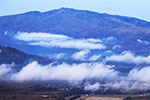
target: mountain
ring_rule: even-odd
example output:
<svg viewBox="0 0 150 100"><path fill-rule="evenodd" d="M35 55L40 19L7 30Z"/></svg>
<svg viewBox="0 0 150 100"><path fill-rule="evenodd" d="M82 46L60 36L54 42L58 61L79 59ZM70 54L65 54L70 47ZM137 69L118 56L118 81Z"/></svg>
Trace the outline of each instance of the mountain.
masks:
<svg viewBox="0 0 150 100"><path fill-rule="evenodd" d="M0 46L0 64L6 63L4 64L10 64L14 62L17 66L18 65L26 64L32 61L37 61L42 64L47 64L53 61L51 61L51 60L45 57L42 57L33 55L29 55L25 53L14 48L8 47Z"/></svg>
<svg viewBox="0 0 150 100"><path fill-rule="evenodd" d="M55 51L62 51L61 48L53 48L51 49L38 46L34 46L35 50L32 50L33 46L29 45L28 45L22 41L15 40L14 37L18 32L43 32L47 33L64 35L77 39L85 39L90 38L106 40L107 38L112 37L116 39L116 41L112 43L111 41L108 43L104 43L105 41L103 43L107 46L107 50L110 50L116 52L131 51L137 54L145 55L149 55L150 51L150 37L149 39L150 33L150 22L135 18L131 17L122 16L116 15L112 15L104 13L100 13L84 10L79 10L68 8L59 8L61 9L57 9L45 12L33 11L28 12L20 14L4 16L0 17L0 45L5 46L10 46L16 48L29 54L40 55L48 56L51 53L55 54ZM114 49L115 46L122 47L120 48ZM69 50L71 51L66 51L69 52L74 50Z"/></svg>
<svg viewBox="0 0 150 100"><path fill-rule="evenodd" d="M146 35L150 33L150 22L130 17L121 16L115 15L111 15L104 13L99 13L83 10L78 10L67 8L61 8L59 9L58 9L46 12L33 11L21 14L6 16L0 17L0 33L10 32L15 33L19 31L26 32L45 32L57 34L64 34L72 37L79 38L97 38L110 35L125 36L133 36Z"/></svg>

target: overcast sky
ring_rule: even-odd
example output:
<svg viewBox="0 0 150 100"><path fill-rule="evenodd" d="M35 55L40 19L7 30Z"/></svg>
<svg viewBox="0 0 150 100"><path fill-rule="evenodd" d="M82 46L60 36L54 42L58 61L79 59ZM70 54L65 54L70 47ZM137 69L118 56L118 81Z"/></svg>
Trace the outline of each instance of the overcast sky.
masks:
<svg viewBox="0 0 150 100"><path fill-rule="evenodd" d="M24 12L37 10L40 11L46 11L54 9L57 9L62 7L66 7L78 9L89 10L98 12L103 13L115 14L129 16L140 18L145 20L150 21L150 0L0 0L0 16L13 14L22 13Z"/></svg>

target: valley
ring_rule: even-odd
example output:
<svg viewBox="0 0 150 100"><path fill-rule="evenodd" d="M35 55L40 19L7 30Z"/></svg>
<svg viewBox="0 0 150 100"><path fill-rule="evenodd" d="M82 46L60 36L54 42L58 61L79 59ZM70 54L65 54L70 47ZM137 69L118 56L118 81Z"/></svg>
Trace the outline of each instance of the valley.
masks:
<svg viewBox="0 0 150 100"><path fill-rule="evenodd" d="M149 100L150 86L150 40L149 36L150 32L150 22L143 20L137 18L117 15L113 15L84 10L78 10L71 8L63 8L65 7L44 12L34 11L13 15L9 15L0 17L0 99L5 100Z"/></svg>

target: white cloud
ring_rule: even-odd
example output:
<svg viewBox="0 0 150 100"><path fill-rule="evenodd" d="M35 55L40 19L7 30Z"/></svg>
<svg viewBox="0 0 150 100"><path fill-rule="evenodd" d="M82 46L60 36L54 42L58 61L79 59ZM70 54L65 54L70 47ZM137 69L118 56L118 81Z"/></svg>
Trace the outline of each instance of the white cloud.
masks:
<svg viewBox="0 0 150 100"><path fill-rule="evenodd" d="M106 53L111 53L112 51L111 50L107 50Z"/></svg>
<svg viewBox="0 0 150 100"><path fill-rule="evenodd" d="M89 58L89 61L97 61L101 56L101 54L97 55L94 55Z"/></svg>
<svg viewBox="0 0 150 100"><path fill-rule="evenodd" d="M69 37L62 35L51 34L45 33L39 33L41 32L37 33L28 33L22 32L24 33L20 32L14 37L17 39L27 41L47 41L55 39L64 39L69 38Z"/></svg>
<svg viewBox="0 0 150 100"><path fill-rule="evenodd" d="M102 40L107 43L112 42L116 40L116 37L110 36L111 37L103 38Z"/></svg>
<svg viewBox="0 0 150 100"><path fill-rule="evenodd" d="M112 36L108 37L103 39L109 40L107 41L113 40L116 38Z"/></svg>
<svg viewBox="0 0 150 100"><path fill-rule="evenodd" d="M136 40L140 43L142 43L142 40L138 39Z"/></svg>
<svg viewBox="0 0 150 100"><path fill-rule="evenodd" d="M150 64L150 56L145 57L143 56L136 56L130 52L128 51L124 52L122 52L121 55L113 55L109 57L106 57L105 61L111 61L122 62L129 63L142 64L143 63Z"/></svg>
<svg viewBox="0 0 150 100"><path fill-rule="evenodd" d="M66 54L64 53L60 53L56 55L55 58L58 59L64 58Z"/></svg>
<svg viewBox="0 0 150 100"><path fill-rule="evenodd" d="M135 69L131 70L128 76L128 77L130 80L134 80L142 82L150 82L150 67L146 67L139 69Z"/></svg>
<svg viewBox="0 0 150 100"><path fill-rule="evenodd" d="M137 39L138 42L141 43L148 45L150 43L147 41L142 41L141 39Z"/></svg>
<svg viewBox="0 0 150 100"><path fill-rule="evenodd" d="M0 76L5 75L11 71L10 65L5 64L1 64L3 65L0 65Z"/></svg>
<svg viewBox="0 0 150 100"><path fill-rule="evenodd" d="M83 49L103 49L107 48L102 44L98 42L101 42L101 40L97 39L75 39L64 35L60 35L45 33L20 33L16 35L15 38L16 39L26 41L30 44L28 45L35 45L47 47L55 47L68 48Z"/></svg>
<svg viewBox="0 0 150 100"><path fill-rule="evenodd" d="M123 47L120 45L114 45L112 49L118 49Z"/></svg>
<svg viewBox="0 0 150 100"><path fill-rule="evenodd" d="M88 42L80 40L76 41L72 40L73 41L67 41L61 42L63 41L58 41L44 42L33 42L28 44L33 45L35 45L47 47L53 47L68 48L83 49L104 49L105 47L103 45L99 44L88 43Z"/></svg>
<svg viewBox="0 0 150 100"><path fill-rule="evenodd" d="M85 61L87 59L88 55L89 52L90 54L90 50L81 50L81 51L74 53L72 56L73 59L78 60Z"/></svg>
<svg viewBox="0 0 150 100"><path fill-rule="evenodd" d="M86 39L90 42L97 43L100 42L104 42L100 39L88 38L90 39Z"/></svg>
<svg viewBox="0 0 150 100"><path fill-rule="evenodd" d="M49 74L49 71L47 66L45 66L43 67L36 62L33 62L29 64L24 67L23 68L21 71L13 75L12 78L14 80L22 81L31 80L46 80Z"/></svg>
<svg viewBox="0 0 150 100"><path fill-rule="evenodd" d="M4 35L7 35L8 33L8 31L6 31L5 30Z"/></svg>
<svg viewBox="0 0 150 100"><path fill-rule="evenodd" d="M106 78L110 79L116 76L117 74L116 72L110 69L106 68L103 64L97 63L89 63L75 64L71 65L67 64L64 63L56 66L48 65L44 66L40 65L36 62L32 62L24 67L23 68L20 72L14 74L11 78L13 80L21 81L38 80L60 80L77 81L82 81L82 80L95 78L100 79L104 79L102 78L108 79Z"/></svg>
<svg viewBox="0 0 150 100"><path fill-rule="evenodd" d="M98 83L96 83L92 85L91 84L87 84L84 88L86 90L90 90L95 91L99 89L100 88L100 84Z"/></svg>
<svg viewBox="0 0 150 100"><path fill-rule="evenodd" d="M72 82L79 83L77 82L82 82L85 80L85 88L83 89L87 90L91 90L94 91L99 89L102 86L106 86L107 89L111 88L115 88L117 89L122 88L128 90L136 89L140 89L145 90L150 89L150 83L149 85L150 79L150 67L144 67L140 69L135 69L131 70L127 76L122 76L116 71L112 69L107 68L106 66L101 63L90 63L72 64L68 64L64 63L59 65L52 65L54 64L44 65L44 66L39 64L35 61L25 66L18 72L13 73L12 65L8 65L4 64L0 65L1 70L0 71L0 78L16 81L31 81L35 80L39 81L54 80L65 80L72 83ZM94 78L94 80L96 79L95 83L91 83ZM106 83L101 84L101 81ZM86 83L90 83L88 84L86 84Z"/></svg>
<svg viewBox="0 0 150 100"><path fill-rule="evenodd" d="M140 69L133 69L129 72L127 76L119 76L117 81L107 83L107 85L106 83L107 87L110 87L118 89L120 88L128 90L138 89L139 90L149 90L150 88L150 67L144 67Z"/></svg>

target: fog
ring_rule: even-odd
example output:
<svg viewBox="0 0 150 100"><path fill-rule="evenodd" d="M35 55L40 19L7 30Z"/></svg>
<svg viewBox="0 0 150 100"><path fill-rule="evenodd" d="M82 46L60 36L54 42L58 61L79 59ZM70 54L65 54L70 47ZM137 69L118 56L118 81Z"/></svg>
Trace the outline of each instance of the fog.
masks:
<svg viewBox="0 0 150 100"><path fill-rule="evenodd" d="M121 62L128 63L141 64L145 63L146 64L150 64L150 56L144 57L146 56L135 56L132 52L128 51L125 51L123 52L119 55L113 55L109 57L106 57L105 61L112 61Z"/></svg>
<svg viewBox="0 0 150 100"><path fill-rule="evenodd" d="M45 47L54 47L67 48L82 49L104 49L107 47L101 43L103 41L99 39L92 39L94 38L86 39L77 39L73 38L63 35L59 35L47 33L22 33L18 32L18 33L14 38L18 40L21 40L26 42L30 45L33 45Z"/></svg>
<svg viewBox="0 0 150 100"><path fill-rule="evenodd" d="M57 65L53 65L55 64L51 63L47 65L41 65L37 62L35 61L31 63L30 63L23 67L20 71L16 72L13 71L14 64L8 65L9 64L4 64L0 65L1 70L0 71L0 77L4 79L6 79L12 81L24 82L25 81L40 81L59 80L67 81L70 83L80 83L84 82L85 86L84 89L86 90L90 90L95 91L102 87L100 86L105 86L108 88L114 88L118 89L122 88L128 90L136 89L140 89L145 90L150 89L150 84L149 86L150 80L150 67L144 67L140 69L134 69L129 72L128 75L120 75L120 72L116 71L113 69L107 68L107 66L102 63L94 62L90 63L70 64L64 63Z"/></svg>
<svg viewBox="0 0 150 100"><path fill-rule="evenodd" d="M97 55L94 55L89 58L89 61L97 61L100 57L101 59L101 54Z"/></svg>
<svg viewBox="0 0 150 100"><path fill-rule="evenodd" d="M74 81L81 81L89 79L93 79L96 78L100 80L104 79L108 79L111 80L112 78L117 76L117 72L116 72L105 67L103 64L99 63L88 63L74 64L70 65L65 63L55 66L54 66L51 64L44 66L43 66L39 64L35 61L23 67L23 69L19 72L12 75L11 79L19 81L37 80L66 80L71 82Z"/></svg>
<svg viewBox="0 0 150 100"><path fill-rule="evenodd" d="M74 53L72 56L73 59L82 61L86 61L88 57L88 55L90 52L90 50L81 50L81 51Z"/></svg>
<svg viewBox="0 0 150 100"><path fill-rule="evenodd" d="M92 39L94 38L86 39L77 39L69 37L64 35L60 35L45 33L21 33L17 32L19 33L13 38L26 42L29 45L35 45L47 47L51 47L70 48L78 49L80 51L74 52L71 56L66 53L60 53L56 54L54 58L57 60L58 59L65 59L66 56L69 56L69 59L77 61L80 61L80 63L75 63L69 64L65 62L64 62L57 64L51 63L47 65L42 65L35 61L32 62L21 67L23 68L18 71L14 71L16 65L14 64L4 64L0 65L1 70L0 71L0 78L12 81L22 82L29 81L40 81L59 80L66 81L70 83L80 83L84 82L84 89L86 90L90 90L95 91L104 86L108 88L114 88L118 89L122 88L126 90L139 89L145 90L150 89L150 68L149 66L134 68L133 69L129 71L129 73L124 74L118 71L113 68L107 66L112 66L110 65L105 65L110 61L128 63L132 63L137 65L142 64L150 64L150 56L139 56L129 51L125 51L120 54L107 56L104 57L102 53L100 54L94 53L96 54L91 54L94 52L91 50L95 49L99 50L104 49L106 53L110 53L114 51L107 49L103 42L106 42L113 41L117 38L113 37L109 37L101 40L102 39ZM116 44L114 48L119 48L121 47L117 45Z"/></svg>

